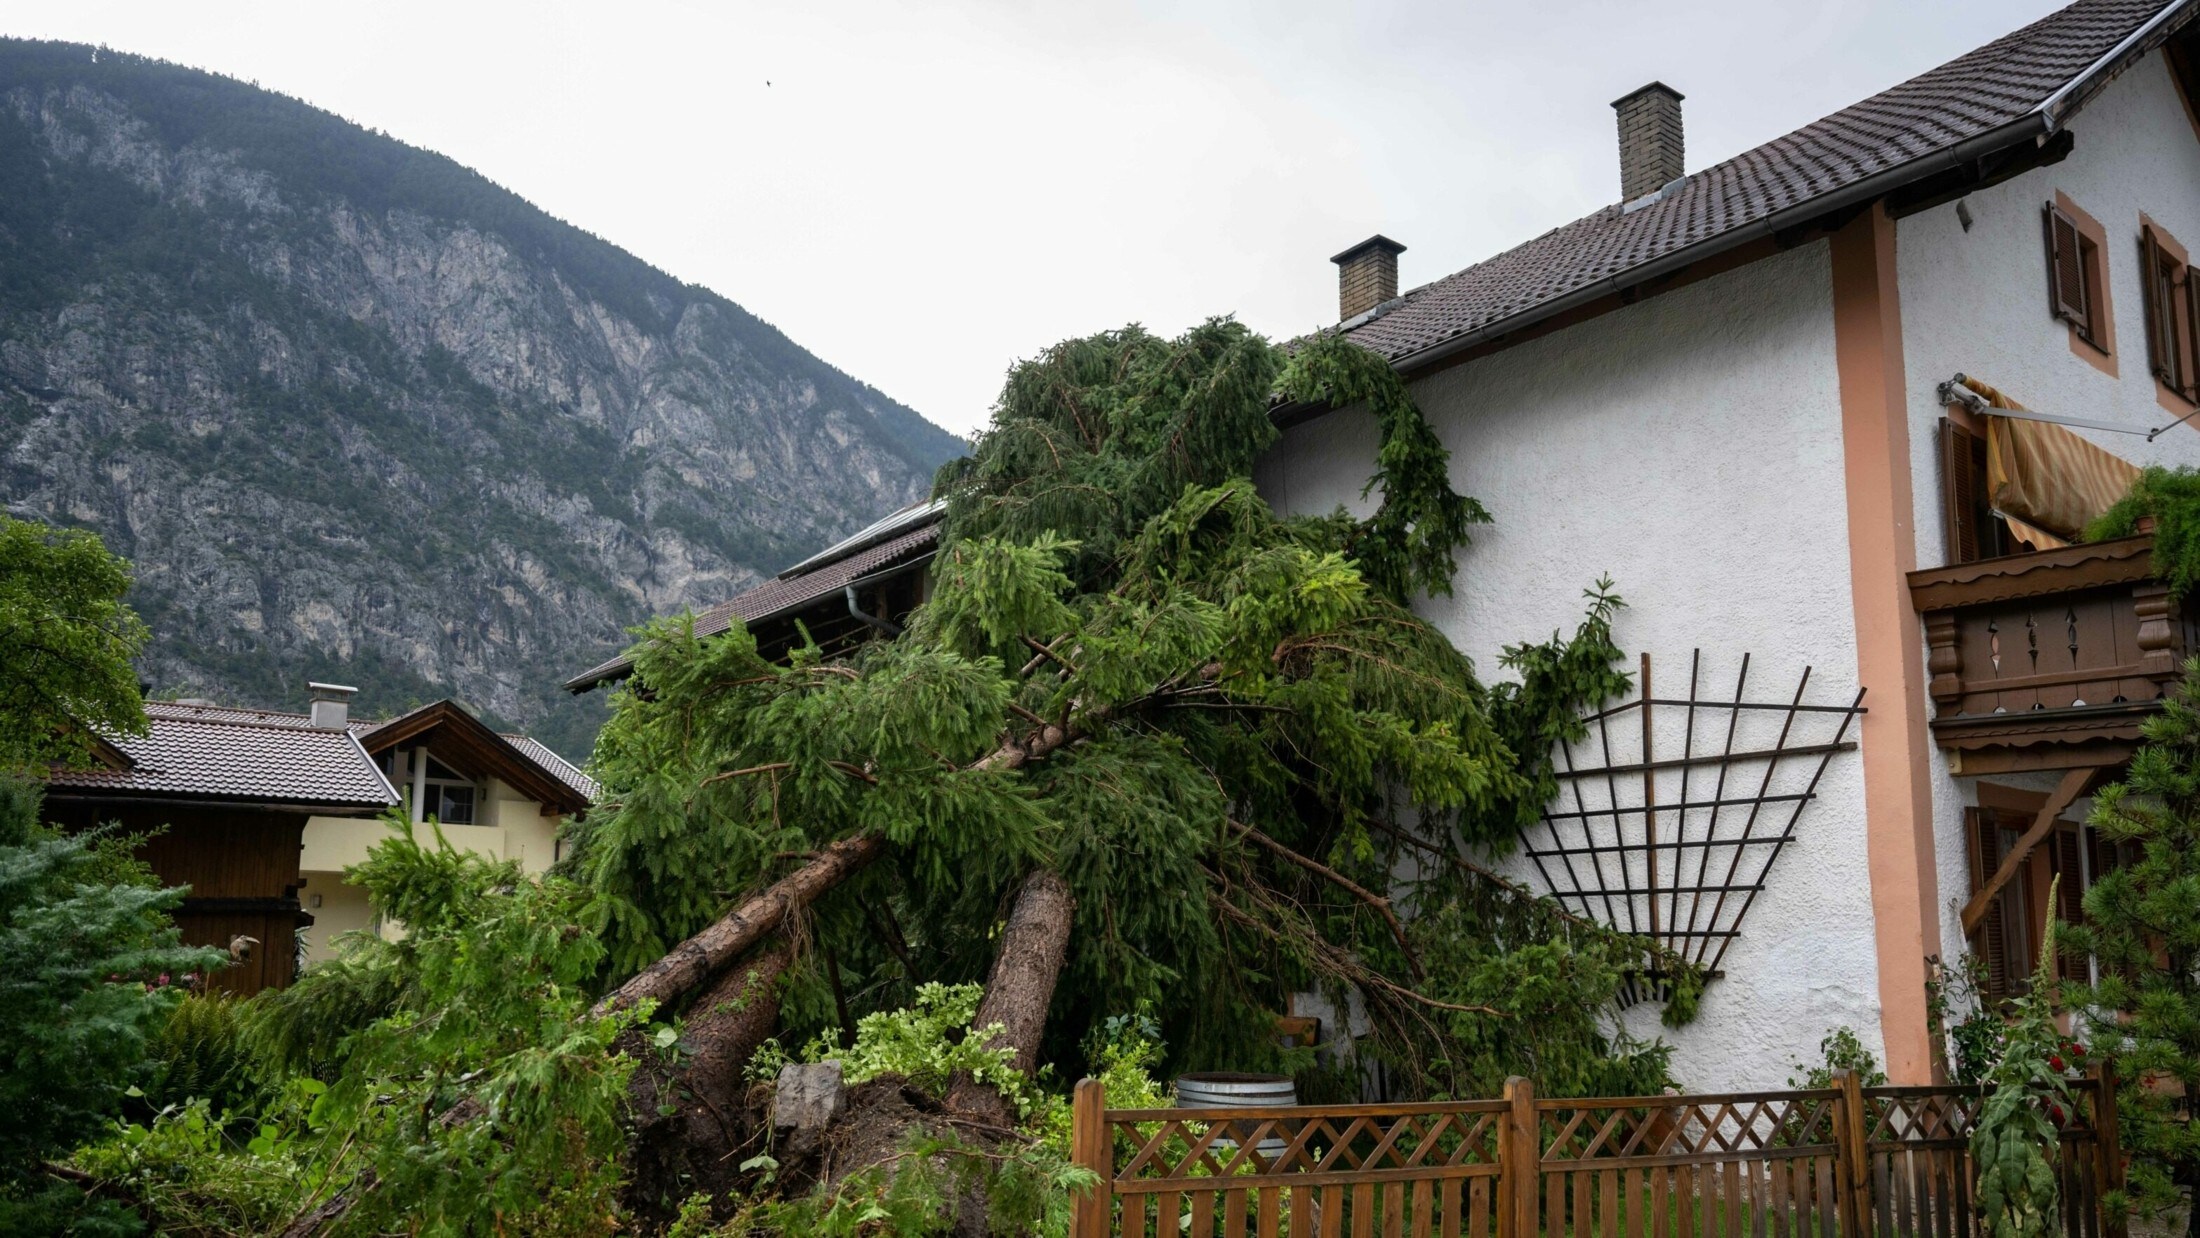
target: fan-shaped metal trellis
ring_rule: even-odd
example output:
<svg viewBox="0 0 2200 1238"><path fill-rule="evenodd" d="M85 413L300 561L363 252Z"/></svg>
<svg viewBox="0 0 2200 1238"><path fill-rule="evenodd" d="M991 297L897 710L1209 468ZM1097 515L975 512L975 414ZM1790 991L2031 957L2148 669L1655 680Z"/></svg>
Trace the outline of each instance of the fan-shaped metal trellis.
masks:
<svg viewBox="0 0 2200 1238"><path fill-rule="evenodd" d="M1729 699L1703 696L1701 650L1692 654L1686 697L1655 697L1650 655L1642 655L1638 698L1586 717L1587 739L1559 746L1554 759L1561 792L1523 846L1548 890L1571 910L1623 932L1648 937L1681 959L1715 974L1781 850L1790 841L1834 754L1855 749L1848 730L1863 710L1863 689L1847 704L1806 704L1811 672L1807 666L1788 700L1749 700L1750 658L1744 653Z"/></svg>

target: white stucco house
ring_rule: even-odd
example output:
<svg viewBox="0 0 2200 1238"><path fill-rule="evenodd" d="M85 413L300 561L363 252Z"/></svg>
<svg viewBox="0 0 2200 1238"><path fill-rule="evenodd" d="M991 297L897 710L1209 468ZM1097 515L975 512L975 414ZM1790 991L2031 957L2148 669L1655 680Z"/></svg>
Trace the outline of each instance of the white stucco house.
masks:
<svg viewBox="0 0 2200 1238"><path fill-rule="evenodd" d="M1927 1014L1927 976L1969 950L1987 957L1995 994L2023 982L2055 874L2067 900L2115 855L2083 826L2088 791L2113 776L2200 630L2148 575L2149 538L2064 547L2142 464L2199 464L2200 274L2186 265L2200 232L2200 5L2152 0L2084 0L1959 59L1765 145L1693 171L1684 162L1679 93L1657 82L1619 101L1621 201L1466 270L1398 292L1398 244L1379 235L1341 254L1340 330L1392 361L1452 454L1452 483L1495 515L1460 557L1456 594L1419 607L1490 675L1503 646L1573 627L1584 587L1608 573L1626 600L1616 637L1654 672L1649 704L1622 701L1562 762L1564 793L1507 871L1574 908L1716 965L1699 1019L1677 1032L1659 1028L1654 990L1625 1013L1637 1031L1676 1043L1675 1071L1695 1090L1778 1085L1832 1027L1856 1028L1898 1083L1929 1082L1942 1066ZM1364 511L1378 429L1360 410L1294 407L1256 479L1280 512Z"/></svg>

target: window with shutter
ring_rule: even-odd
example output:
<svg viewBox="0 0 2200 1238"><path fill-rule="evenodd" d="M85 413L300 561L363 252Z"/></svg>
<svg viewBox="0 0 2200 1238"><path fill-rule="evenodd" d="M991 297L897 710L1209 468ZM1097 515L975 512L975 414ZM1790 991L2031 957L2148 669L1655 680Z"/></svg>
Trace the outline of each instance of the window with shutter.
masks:
<svg viewBox="0 0 2200 1238"><path fill-rule="evenodd" d="M2071 323L2076 330L2090 341L2094 338L2089 310L2092 303L2086 248L2089 243L2074 218L2051 202L2045 205L2045 221L2050 275L2051 309L2055 316Z"/></svg>
<svg viewBox="0 0 2200 1238"><path fill-rule="evenodd" d="M2021 993L2026 970L2021 962L2025 950L2021 892L2024 884L2020 879L2007 883L1977 927L1971 945L1972 952L1983 962L1984 982L1981 1000L2001 1001ZM1989 808L1969 808L1965 813L1972 891L1979 890L1998 867L2006 849L2000 814Z"/></svg>
<svg viewBox="0 0 2200 1238"><path fill-rule="evenodd" d="M1987 482L1987 458L1985 438L1946 418L1941 421L1941 453L1946 541L1949 563L1965 563L2010 553L2006 528L1993 512Z"/></svg>
<svg viewBox="0 0 2200 1238"><path fill-rule="evenodd" d="M2192 366L2188 351L2188 330L2180 330L2180 306L2189 290L2181 263L2164 247L2152 226L2142 228L2141 239L2142 266L2150 368L2157 379L2172 390L2183 395L2192 388Z"/></svg>

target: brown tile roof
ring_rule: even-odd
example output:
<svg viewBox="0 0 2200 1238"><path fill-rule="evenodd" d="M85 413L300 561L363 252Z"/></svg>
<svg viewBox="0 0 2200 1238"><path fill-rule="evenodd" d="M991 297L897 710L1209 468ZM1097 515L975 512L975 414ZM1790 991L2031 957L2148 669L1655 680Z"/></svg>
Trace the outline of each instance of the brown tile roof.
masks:
<svg viewBox="0 0 2200 1238"><path fill-rule="evenodd" d="M1465 270L1410 291L1348 330L1349 338L1397 363L1409 365L1519 326L1654 274L1661 260L1690 260L1835 208L1848 190L1871 196L1942 169L1967 141L2021 141L2050 132L2120 70L2192 17L2196 0L2081 0L2012 34L1803 128L1687 177L1656 201L1629 211L1615 204Z"/></svg>
<svg viewBox="0 0 2200 1238"><path fill-rule="evenodd" d="M300 716L148 703L149 732L144 736L109 738L133 763L128 770L71 771L54 774L48 781L57 794L243 801L373 810L396 804L399 796L350 732L311 728Z"/></svg>
<svg viewBox="0 0 2200 1238"><path fill-rule="evenodd" d="M937 545L940 504L927 502L904 509L780 575L698 614L694 629L700 637L725 632L736 618L751 626L792 612L841 593L844 587L881 572L929 557ZM605 682L622 678L631 671L631 661L622 654L566 681L568 691L583 692ZM881 530L888 536L876 541Z"/></svg>
<svg viewBox="0 0 2200 1238"><path fill-rule="evenodd" d="M525 735L506 733L502 736L524 755L593 803L601 789L600 784L578 767L569 762L539 741Z"/></svg>
<svg viewBox="0 0 2200 1238"><path fill-rule="evenodd" d="M216 727L243 727L331 736L339 733L314 729L307 714L258 708L147 701L146 712L159 734L142 739L115 741L114 746L133 762L133 773L144 773L146 762L141 746L156 738L170 745L193 743L201 749L187 758L195 780L211 785L218 780L248 780L253 776L249 767L229 767L226 773L206 773L204 766L229 762L238 741ZM596 782L545 745L525 735L502 733L498 736L543 775L593 801L599 787ZM138 787L123 779L97 772L75 772L52 779L53 785L77 788L100 787L128 794L183 794L163 786ZM448 703L436 702L391 719L349 718L346 730L351 737L363 737L393 723ZM186 732L173 731L174 723L198 723L202 727ZM252 798L304 803L318 800L296 800L271 794ZM174 773L162 777L173 782ZM171 755L171 765L181 759ZM377 767L373 777L382 777Z"/></svg>

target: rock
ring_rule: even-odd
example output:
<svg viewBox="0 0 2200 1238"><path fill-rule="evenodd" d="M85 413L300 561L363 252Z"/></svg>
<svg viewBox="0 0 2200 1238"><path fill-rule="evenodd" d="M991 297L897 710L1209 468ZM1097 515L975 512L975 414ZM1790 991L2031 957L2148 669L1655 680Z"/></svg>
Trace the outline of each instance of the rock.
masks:
<svg viewBox="0 0 2200 1238"><path fill-rule="evenodd" d="M772 1109L774 1127L782 1131L813 1133L826 1128L840 1112L846 1095L841 1064L835 1060L819 1063L789 1063L783 1067L777 1079Z"/></svg>
<svg viewBox="0 0 2200 1238"><path fill-rule="evenodd" d="M157 688L263 707L299 708L306 679L337 676L360 686L367 717L452 695L582 757L603 695L571 701L557 684L626 646L625 629L651 616L712 605L927 491L934 468L961 445L887 397L827 365L739 306L567 226L449 161L237 81L69 45L0 40L0 157L14 151L0 231L0 302L0 505L15 516L92 528L137 570L131 600L154 631L139 672Z"/></svg>

